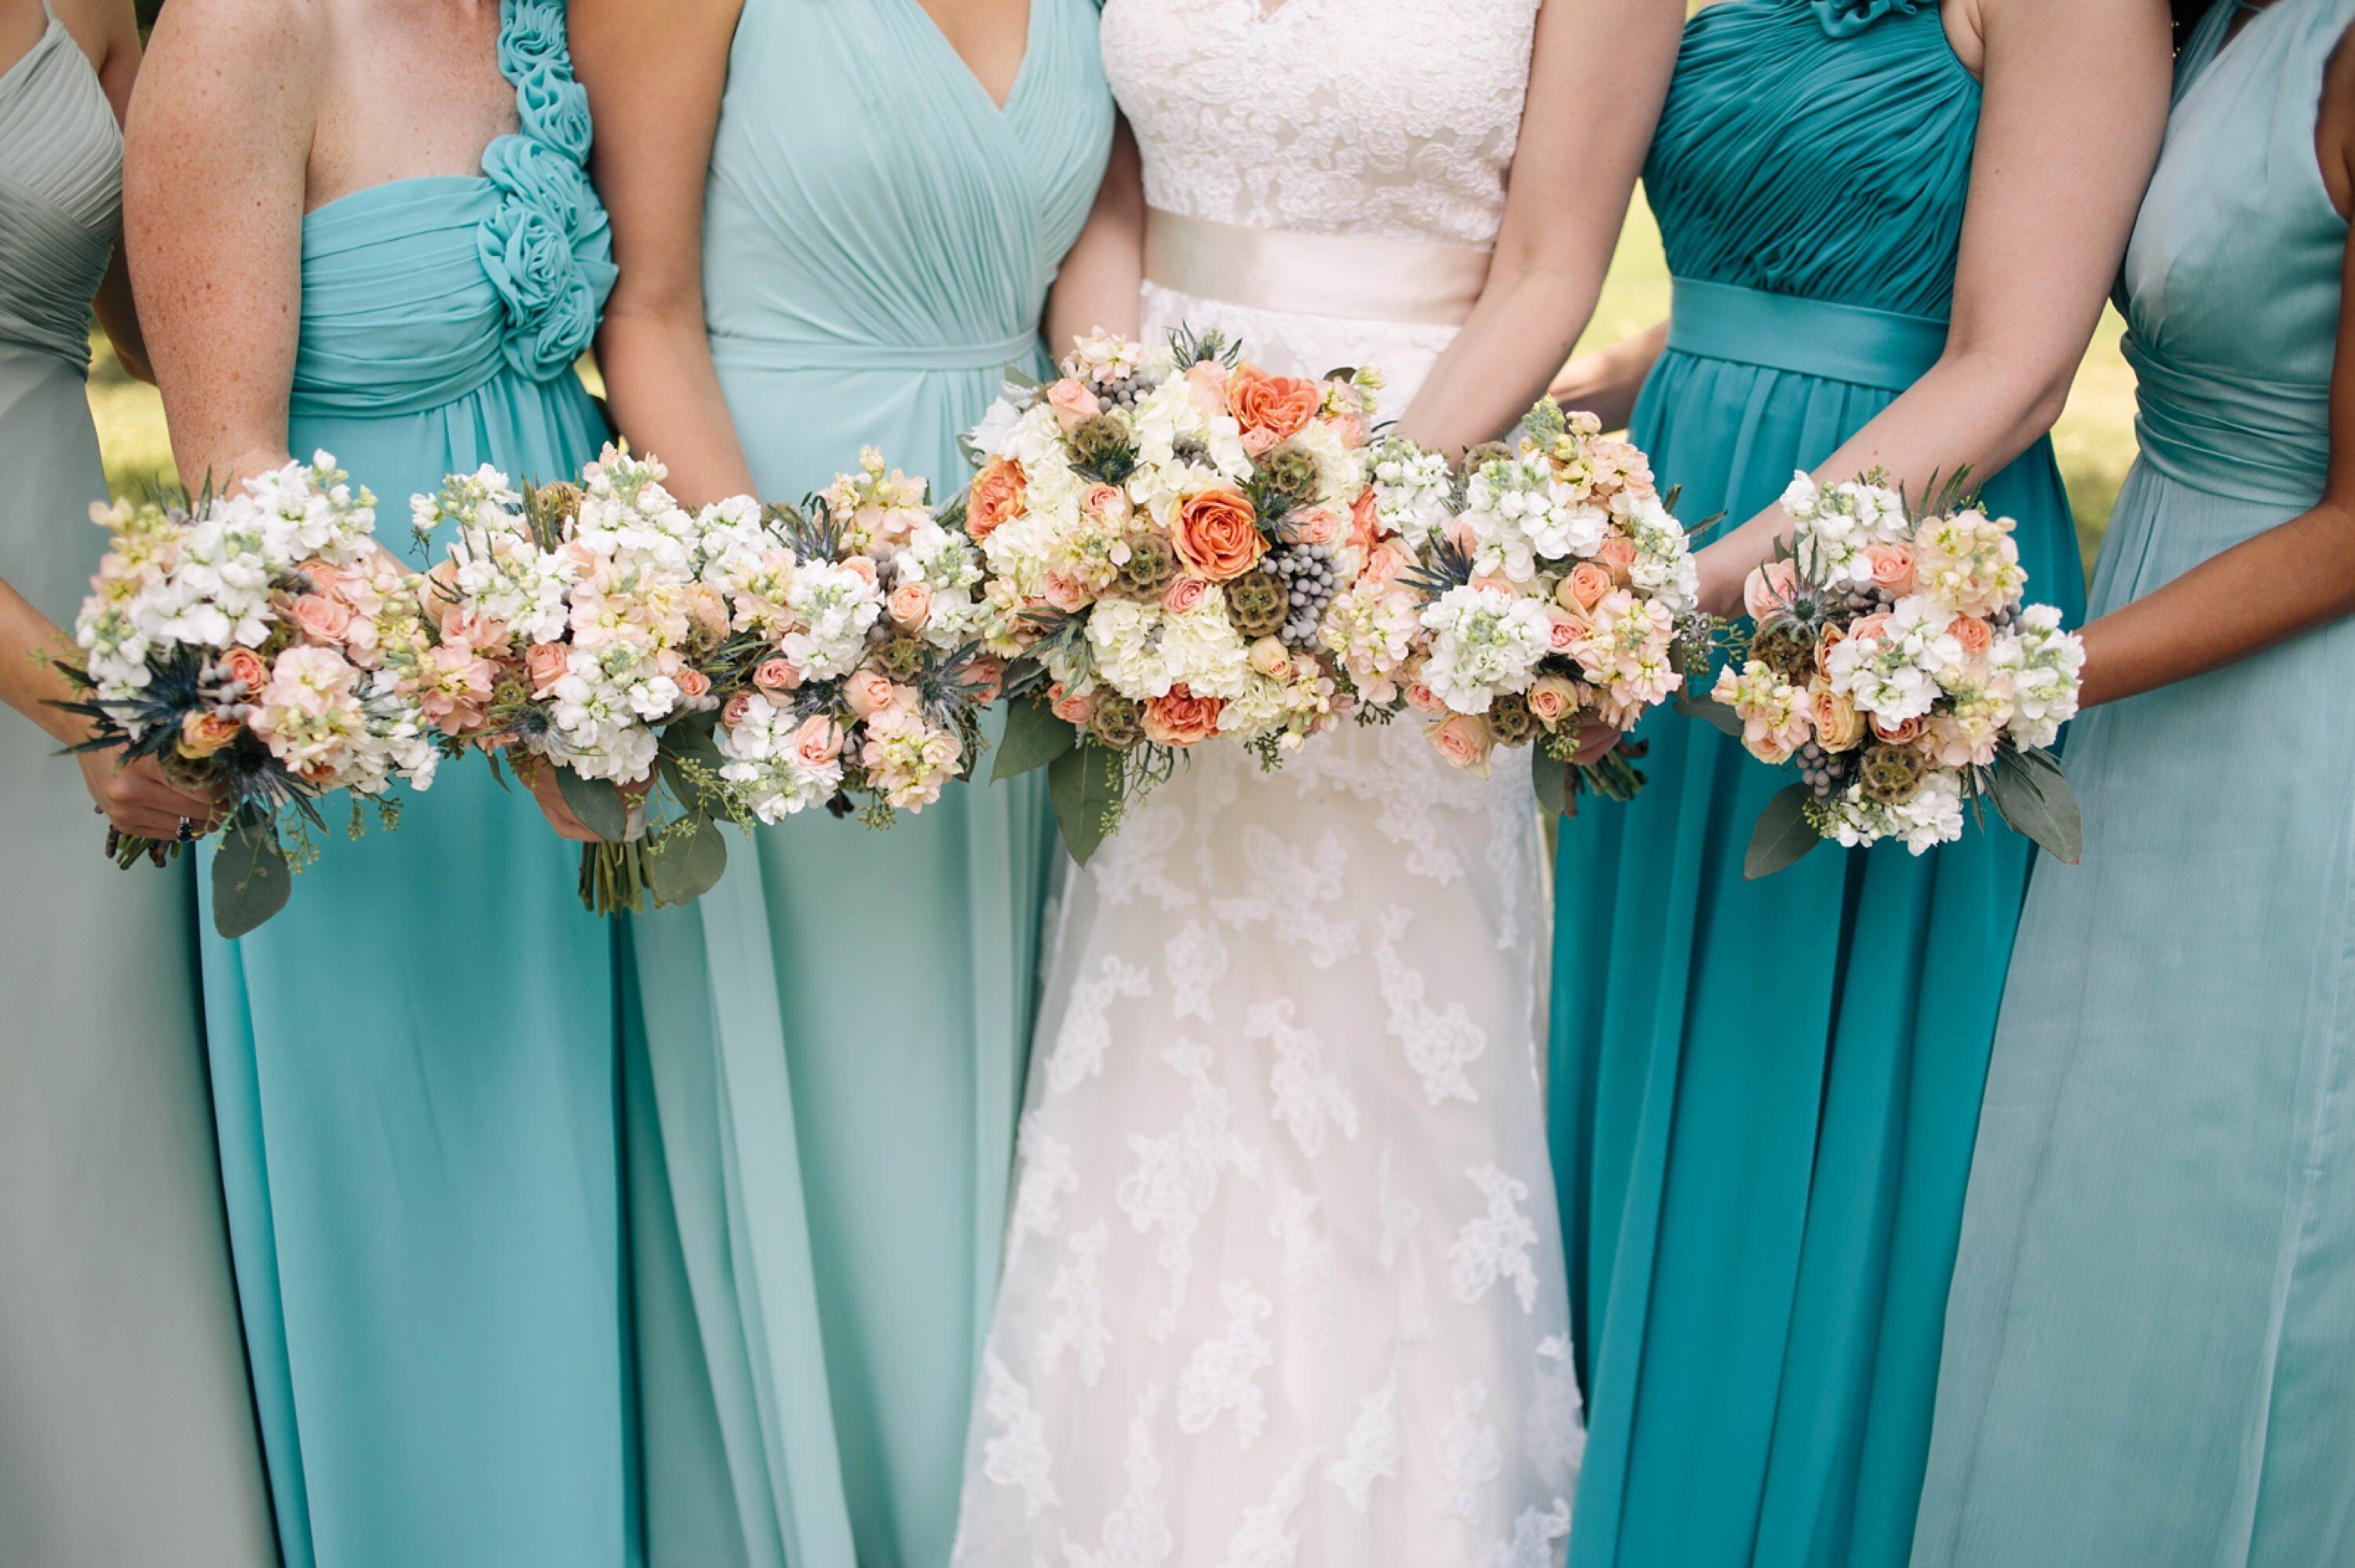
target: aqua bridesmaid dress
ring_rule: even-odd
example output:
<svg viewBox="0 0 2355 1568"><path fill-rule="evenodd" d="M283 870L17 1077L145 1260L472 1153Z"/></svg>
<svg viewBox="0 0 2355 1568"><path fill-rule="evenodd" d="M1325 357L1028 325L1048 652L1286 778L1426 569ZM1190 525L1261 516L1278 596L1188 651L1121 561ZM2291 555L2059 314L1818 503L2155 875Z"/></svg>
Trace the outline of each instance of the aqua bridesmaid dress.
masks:
<svg viewBox="0 0 2355 1568"><path fill-rule="evenodd" d="M324 842L278 918L236 943L205 931L205 1002L236 1270L281 1534L289 1568L613 1568L636 1561L620 1183L614 928L579 906L576 850L551 834L527 792L503 789L479 760L457 760L404 806L399 831ZM572 370L613 279L605 219L582 170L591 132L585 96L572 79L559 0L505 0L497 59L516 88L520 130L489 144L480 175L400 179L328 202L304 219L300 337L292 388L290 447L325 449L378 495L380 537L402 546L410 495L486 461L515 477L565 475L598 451L606 426Z"/></svg>
<svg viewBox="0 0 2355 1568"><path fill-rule="evenodd" d="M645 1408L649 1550L656 1564L939 1568L954 1533L970 1394L994 1287L1032 1010L1037 936L1053 841L1036 779L957 789L884 833L814 811L737 842L728 877L698 905L636 918L633 1062L659 1114L632 1127ZM980 418L1011 364L1040 370L1043 294L1087 214L1107 158L1112 120L1092 0L1032 0L1025 61L1000 109L915 0L745 0L731 51L707 190L703 279L712 353L751 472L767 498L796 500L857 463L863 443L954 496L972 472L954 438ZM636 1171L644 1147L658 1150L666 1181Z"/></svg>
<svg viewBox="0 0 2355 1568"><path fill-rule="evenodd" d="M105 825L94 817L79 771L29 720L0 710L0 1564L77 1568L168 1563L191 1568L271 1568L276 1560L236 1317L204 1079L189 865L118 873L101 855ZM122 137L95 73L65 28L53 19L33 48L0 73L0 466L10 499L0 514L0 577L54 622L68 628L106 541L87 513L107 488L85 391L91 302L108 266L119 228Z"/></svg>
<svg viewBox="0 0 2355 1568"><path fill-rule="evenodd" d="M1919 1568L2347 1568L2355 1563L2355 732L2346 717L2355 620L2342 620L2222 670L2091 711L2072 726L2067 763L2087 821L2083 863L2037 867L1996 1039L1953 1291L1914 1564ZM2206 17L2182 55L2164 151L2126 258L2119 298L2137 386L2139 460L2121 491L2094 588L2097 612L2123 606L2318 502L2328 456L2327 413L2348 231L2319 175L2314 137L2326 58L2355 22L2355 0L2277 0L2227 42L2230 0Z"/></svg>
<svg viewBox="0 0 2355 1568"><path fill-rule="evenodd" d="M1942 1319L1996 1005L2031 847L2000 828L1915 859L1895 842L1852 853L1828 846L1767 881L1742 881L1743 849L1764 802L1789 781L1710 727L1666 713L1647 723L1649 788L1626 809L1600 805L1564 826L1559 856L1550 1105L1575 1324L1592 1434L1572 1521L1572 1568L1893 1568L1906 1559L1926 1445ZM1723 0L1691 18L1645 175L1675 281L1668 344L1643 389L1631 429L1689 519L1723 513L1732 527L1774 502L1796 470L1813 470L1932 366L1944 346L1981 91L1946 40L1935 5L1905 0ZM2075 615L2082 597L2069 512L2049 446L2041 441L1984 486L1987 506L2015 517L2034 596Z"/></svg>

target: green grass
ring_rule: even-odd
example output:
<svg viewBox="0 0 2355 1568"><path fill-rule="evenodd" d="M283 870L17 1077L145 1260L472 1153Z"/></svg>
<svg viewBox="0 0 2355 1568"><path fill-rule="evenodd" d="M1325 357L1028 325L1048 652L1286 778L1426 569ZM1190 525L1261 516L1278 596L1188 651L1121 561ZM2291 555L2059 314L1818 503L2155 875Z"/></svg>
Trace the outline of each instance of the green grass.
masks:
<svg viewBox="0 0 2355 1568"><path fill-rule="evenodd" d="M2053 438L2089 565L2124 476L2135 455L2132 376L2116 350L2122 325L2114 310L2106 310ZM123 375L101 334L93 336L94 364L90 394L111 482L119 492L165 480L172 472L171 455L156 392ZM1647 207L1638 201L1631 211L1603 298L1581 347L1595 347L1649 327L1668 311L1669 283L1659 239Z"/></svg>

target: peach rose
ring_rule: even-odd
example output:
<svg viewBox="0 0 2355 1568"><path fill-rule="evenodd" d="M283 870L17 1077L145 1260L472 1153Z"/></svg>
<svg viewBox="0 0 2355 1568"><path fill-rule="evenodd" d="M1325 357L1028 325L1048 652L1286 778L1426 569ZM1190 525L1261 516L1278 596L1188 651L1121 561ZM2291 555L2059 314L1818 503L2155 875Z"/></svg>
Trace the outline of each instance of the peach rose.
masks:
<svg viewBox="0 0 2355 1568"><path fill-rule="evenodd" d="M1189 497L1177 507L1171 529L1172 543L1180 559L1193 574L1212 582L1227 582L1253 568L1264 554L1265 542L1258 528L1255 510L1246 497L1232 489L1213 489Z"/></svg>
<svg viewBox="0 0 2355 1568"><path fill-rule="evenodd" d="M994 703L999 699L1006 667L1003 660L995 656L983 655L971 659L965 668L962 682L971 701L984 705Z"/></svg>
<svg viewBox="0 0 2355 1568"><path fill-rule="evenodd" d="M795 690L802 684L803 677L797 667L784 658L771 658L762 662L753 671L752 679L755 686L765 693L782 693Z"/></svg>
<svg viewBox="0 0 2355 1568"><path fill-rule="evenodd" d="M1141 727L1147 738L1162 746L1187 747L1218 734L1218 721L1225 706L1224 699L1195 697L1185 683L1175 683L1166 695L1148 700L1140 717Z"/></svg>
<svg viewBox="0 0 2355 1568"><path fill-rule="evenodd" d="M1183 379L1195 393L1205 412L1214 418L1230 413L1226 372L1217 361L1205 360L1188 366L1183 374Z"/></svg>
<svg viewBox="0 0 2355 1568"><path fill-rule="evenodd" d="M1487 719L1482 715L1451 713L1428 727L1425 735L1433 746L1450 765L1487 777L1494 738Z"/></svg>
<svg viewBox="0 0 2355 1568"><path fill-rule="evenodd" d="M1560 674L1546 674L1539 677L1530 686L1526 698L1530 712L1550 732L1557 728L1561 723L1576 715L1582 705L1576 683Z"/></svg>
<svg viewBox="0 0 2355 1568"><path fill-rule="evenodd" d="M843 568L859 577L866 582L871 585L876 581L877 570L873 560L862 555L850 555L839 563Z"/></svg>
<svg viewBox="0 0 2355 1568"><path fill-rule="evenodd" d="M1861 742L1865 727L1863 718L1849 697L1832 691L1827 680L1820 676L1811 683L1808 694L1810 715L1815 730L1815 739L1827 752L1847 752Z"/></svg>
<svg viewBox="0 0 2355 1568"><path fill-rule="evenodd" d="M1874 586L1893 597L1902 597L1913 591L1915 579L1915 560L1911 546L1899 543L1870 545L1865 551Z"/></svg>
<svg viewBox="0 0 2355 1568"><path fill-rule="evenodd" d="M843 749L844 736L828 715L814 714L805 719L793 734L793 744L798 758L807 766L819 767L836 759Z"/></svg>
<svg viewBox="0 0 2355 1568"><path fill-rule="evenodd" d="M1049 694L1050 710L1056 717L1074 726L1084 726L1089 722L1097 705L1097 696L1093 693L1069 694L1063 683L1056 682L1050 686Z"/></svg>
<svg viewBox="0 0 2355 1568"><path fill-rule="evenodd" d="M740 691L730 698L721 709L721 724L731 730L741 725L748 715L755 694Z"/></svg>
<svg viewBox="0 0 2355 1568"><path fill-rule="evenodd" d="M1796 568L1792 561L1785 559L1765 563L1753 570L1743 584L1744 610L1754 620L1764 620L1788 604L1796 592L1798 584Z"/></svg>
<svg viewBox="0 0 2355 1568"><path fill-rule="evenodd" d="M1088 603L1087 592L1078 580L1063 573L1049 573L1043 585L1046 599L1054 608L1066 612L1076 612Z"/></svg>
<svg viewBox="0 0 2355 1568"><path fill-rule="evenodd" d="M1418 711L1426 714L1433 714L1444 711L1444 704L1424 682L1418 679L1407 683L1404 692L1407 702Z"/></svg>
<svg viewBox="0 0 2355 1568"><path fill-rule="evenodd" d="M931 604L931 591L923 582L911 580L902 583L893 589L888 600L888 609L892 620L901 627L912 629L921 626L928 616Z"/></svg>
<svg viewBox="0 0 2355 1568"><path fill-rule="evenodd" d="M1247 364L1239 366L1228 381L1227 394L1231 408L1239 423L1245 449L1256 457L1304 429L1315 417L1324 401L1321 385L1303 378L1270 376Z"/></svg>
<svg viewBox="0 0 2355 1568"><path fill-rule="evenodd" d="M1849 627L1847 637L1861 642L1880 641L1885 635L1891 618L1885 612L1876 612L1859 619Z"/></svg>
<svg viewBox="0 0 2355 1568"><path fill-rule="evenodd" d="M1133 508L1124 492L1114 485L1096 483L1090 486L1082 494L1081 503L1082 513L1092 520L1106 525L1119 525L1132 515Z"/></svg>
<svg viewBox="0 0 2355 1568"><path fill-rule="evenodd" d="M1079 380L1065 376L1050 385L1046 390L1045 398L1067 435L1088 418L1094 417L1102 411L1101 400Z"/></svg>
<svg viewBox="0 0 2355 1568"><path fill-rule="evenodd" d="M1362 574L1367 580L1380 584L1391 583L1403 571L1416 564L1413 556L1392 541L1387 541L1375 548L1369 556Z"/></svg>
<svg viewBox="0 0 2355 1568"><path fill-rule="evenodd" d="M567 673L569 657L567 645L554 642L533 643L525 652L526 671L532 683L532 694L535 698L545 697Z"/></svg>
<svg viewBox="0 0 2355 1568"><path fill-rule="evenodd" d="M1352 412L1337 413L1327 421L1327 425L1345 449L1353 450L1362 448L1369 433L1366 421L1362 415Z"/></svg>
<svg viewBox="0 0 2355 1568"><path fill-rule="evenodd" d="M1593 557L1594 561L1609 572L1614 583L1624 586L1628 583L1637 553L1636 543L1625 535L1608 535L1597 547Z"/></svg>
<svg viewBox="0 0 2355 1568"><path fill-rule="evenodd" d="M1870 726L1875 736L1885 744L1892 746L1910 746L1921 737L1926 727L1925 720L1918 715L1894 725L1888 724L1878 715L1873 715Z"/></svg>
<svg viewBox="0 0 2355 1568"><path fill-rule="evenodd" d="M710 680L702 671L690 666L681 671L674 677L684 696L689 701L699 701L710 693Z"/></svg>
<svg viewBox="0 0 2355 1568"><path fill-rule="evenodd" d="M1583 614L1550 606L1546 612L1549 624L1548 652L1567 656L1572 654L1577 643L1592 633L1593 624Z"/></svg>
<svg viewBox="0 0 2355 1568"><path fill-rule="evenodd" d="M1815 666L1819 673L1828 673L1828 658L1833 650L1847 639L1847 633L1836 625L1827 625L1823 630L1815 651Z"/></svg>
<svg viewBox="0 0 2355 1568"><path fill-rule="evenodd" d="M1993 630L1989 622L1979 617L1958 613L1949 624L1948 631L1959 643L1966 658L1976 659L1982 657L1988 652L1992 640Z"/></svg>
<svg viewBox="0 0 2355 1568"><path fill-rule="evenodd" d="M1300 544L1316 546L1329 546L1338 542L1342 535L1343 524L1330 511L1321 507L1311 507L1294 513L1288 520L1295 538Z"/></svg>
<svg viewBox="0 0 2355 1568"><path fill-rule="evenodd" d="M1249 658L1252 667L1260 673L1272 679L1281 679L1289 675L1292 669L1292 655L1278 638L1269 636L1261 638L1250 646Z"/></svg>
<svg viewBox="0 0 2355 1568"><path fill-rule="evenodd" d="M1562 609L1591 611L1614 587L1614 576L1608 567L1596 561L1580 561L1562 579L1557 590L1557 598Z"/></svg>
<svg viewBox="0 0 2355 1568"><path fill-rule="evenodd" d="M845 700L860 719L866 719L893 705L897 689L888 677L872 669L862 669L853 673L845 682L843 689Z"/></svg>
<svg viewBox="0 0 2355 1568"><path fill-rule="evenodd" d="M1002 457L992 460L980 470L970 490L967 509L967 532L976 541L986 538L999 526L1021 515L1026 504L1027 477L1018 462Z"/></svg>
<svg viewBox="0 0 2355 1568"><path fill-rule="evenodd" d="M243 726L237 719L222 713L197 711L184 715L176 748L181 757L194 760L210 757L234 741Z"/></svg>
<svg viewBox="0 0 2355 1568"><path fill-rule="evenodd" d="M305 594L293 600L292 614L297 629L306 641L318 645L339 646L350 630L353 616L350 608L337 599L315 594Z"/></svg>
<svg viewBox="0 0 2355 1568"><path fill-rule="evenodd" d="M243 687L243 694L250 699L256 698L271 678L268 663L253 650L242 647L233 647L221 659L221 671L228 679L238 683Z"/></svg>

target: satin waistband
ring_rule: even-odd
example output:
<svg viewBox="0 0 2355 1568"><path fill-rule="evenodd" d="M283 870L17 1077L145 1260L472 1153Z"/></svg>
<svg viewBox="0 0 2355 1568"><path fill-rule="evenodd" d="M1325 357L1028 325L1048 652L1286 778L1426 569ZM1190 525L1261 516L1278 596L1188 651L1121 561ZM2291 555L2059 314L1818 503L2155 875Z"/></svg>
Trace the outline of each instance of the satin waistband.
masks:
<svg viewBox="0 0 2355 1568"><path fill-rule="evenodd" d="M1440 243L1261 228L1147 208L1144 276L1157 286L1195 297L1256 310L1360 321L1455 326L1468 317L1487 281L1492 251Z"/></svg>
<svg viewBox="0 0 2355 1568"><path fill-rule="evenodd" d="M2328 460L2328 387L2234 380L2158 355L2129 331L2121 343L2122 352L2137 376L2136 429L2143 459L2165 476L2210 493L2304 510L2320 499Z"/></svg>
<svg viewBox="0 0 2355 1568"><path fill-rule="evenodd" d="M1009 366L1033 367L1041 354L1040 341L1035 326L1018 334L983 342L933 344L885 344L827 338L791 339L713 332L709 340L715 365L786 372L811 369L834 371L884 370L918 371L1001 370Z"/></svg>
<svg viewBox="0 0 2355 1568"><path fill-rule="evenodd" d="M1674 281L1668 349L1690 355L1745 364L1902 394L1932 367L1945 352L1948 323L1940 320L1679 277Z"/></svg>

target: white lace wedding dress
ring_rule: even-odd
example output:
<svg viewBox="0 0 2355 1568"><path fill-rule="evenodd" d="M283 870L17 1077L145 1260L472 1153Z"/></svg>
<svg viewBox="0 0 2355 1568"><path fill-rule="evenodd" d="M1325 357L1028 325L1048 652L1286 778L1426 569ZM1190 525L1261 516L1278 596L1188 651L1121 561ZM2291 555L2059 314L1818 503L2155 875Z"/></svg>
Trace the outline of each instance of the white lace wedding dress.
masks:
<svg viewBox="0 0 2355 1568"><path fill-rule="evenodd" d="M1408 721L1319 737L1268 776L1236 747L1204 746L1071 881L1054 927L1000 1292L978 1391L954 1563L961 1568L1540 1568L1560 1563L1582 1436L1539 1076L1550 920L1525 752L1485 779L1449 768ZM1101 31L1107 72L1142 148L1149 206L1214 238L1240 224L1312 271L1337 235L1358 238L1395 277L1338 280L1333 297L1401 299L1391 320L1345 319L1147 286L1146 328L1222 327L1264 368L1296 374L1371 363L1388 374L1387 411L1401 409L1455 330L1417 307L1412 273L1447 270L1494 242L1526 84L1537 0L1108 0Z"/></svg>

